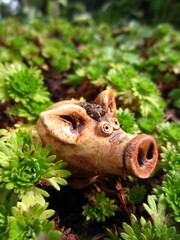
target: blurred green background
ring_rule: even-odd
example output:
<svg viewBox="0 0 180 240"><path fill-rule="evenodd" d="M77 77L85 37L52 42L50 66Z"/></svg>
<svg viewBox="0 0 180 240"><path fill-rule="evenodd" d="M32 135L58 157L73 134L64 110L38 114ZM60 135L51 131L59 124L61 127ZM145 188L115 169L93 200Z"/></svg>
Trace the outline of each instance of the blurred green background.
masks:
<svg viewBox="0 0 180 240"><path fill-rule="evenodd" d="M24 19L29 18L45 17L50 16L61 17L65 17L71 20L81 21L91 18L95 19L97 21L102 21L107 22L114 25L120 25L124 23L124 21L137 20L146 24L155 25L159 23L163 23L167 22L173 24L177 28L179 28L180 18L180 1L176 0L109 0L68 0L4 0L0 0L0 19L10 16L17 16Z"/></svg>

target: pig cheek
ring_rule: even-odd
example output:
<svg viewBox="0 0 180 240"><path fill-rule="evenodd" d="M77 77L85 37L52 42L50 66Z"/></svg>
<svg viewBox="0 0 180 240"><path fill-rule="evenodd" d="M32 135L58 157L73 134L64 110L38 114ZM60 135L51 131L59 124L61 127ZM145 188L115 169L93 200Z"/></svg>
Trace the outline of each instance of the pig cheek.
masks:
<svg viewBox="0 0 180 240"><path fill-rule="evenodd" d="M91 156L92 158L89 158L88 156L73 154L72 157L74 164L71 164L69 167L70 171L75 175L79 177L83 177L92 176L97 174L95 166L93 160L93 157Z"/></svg>

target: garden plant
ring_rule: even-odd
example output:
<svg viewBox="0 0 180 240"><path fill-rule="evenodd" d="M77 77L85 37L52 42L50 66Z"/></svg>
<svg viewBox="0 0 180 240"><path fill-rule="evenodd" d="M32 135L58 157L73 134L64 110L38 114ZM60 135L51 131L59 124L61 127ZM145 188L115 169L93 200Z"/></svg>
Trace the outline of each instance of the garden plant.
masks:
<svg viewBox="0 0 180 240"><path fill-rule="evenodd" d="M120 23L111 25L108 21L101 21L89 15L84 18L68 19L54 16L29 18L22 22L20 18L11 17L1 20L0 25L0 239L7 240L45 239L50 240L62 239L85 240L95 239L122 240L171 240L180 239L180 101L180 86L179 82L180 68L180 33L171 23L158 23L158 18L155 25L143 24L142 21L126 19ZM62 159L58 159L51 153L52 145L43 146L35 128L40 113L44 111L55 102L70 99L79 99L90 102L104 89L112 89L115 95L117 106L116 116L123 130L134 135L142 133L152 135L156 140L159 154L157 167L149 179L137 179L130 176L122 177L111 175L100 176L92 184L81 190L72 189L68 184L68 179L72 173L66 169L68 164Z"/></svg>

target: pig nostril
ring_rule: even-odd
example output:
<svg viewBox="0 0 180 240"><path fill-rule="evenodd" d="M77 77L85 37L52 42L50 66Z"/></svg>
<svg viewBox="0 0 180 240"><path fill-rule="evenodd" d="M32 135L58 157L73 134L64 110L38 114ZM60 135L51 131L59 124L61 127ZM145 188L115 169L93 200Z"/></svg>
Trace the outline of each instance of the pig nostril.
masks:
<svg viewBox="0 0 180 240"><path fill-rule="evenodd" d="M142 134L133 138L126 146L124 154L124 164L129 173L133 176L141 178L145 178L149 177L154 170L157 162L158 152L158 150L156 146L156 143L153 137L143 134Z"/></svg>
<svg viewBox="0 0 180 240"><path fill-rule="evenodd" d="M138 155L137 159L140 167L142 167L144 165L143 160L143 152L141 148L139 148L138 151Z"/></svg>
<svg viewBox="0 0 180 240"><path fill-rule="evenodd" d="M138 163L140 167L143 167L145 163L144 161L149 160L151 160L153 157L154 145L151 143L148 148L147 151L146 156L145 153L146 152L145 149L140 148L138 149L138 153L137 157Z"/></svg>
<svg viewBox="0 0 180 240"><path fill-rule="evenodd" d="M146 156L147 160L151 160L153 157L154 147L152 143L150 145Z"/></svg>

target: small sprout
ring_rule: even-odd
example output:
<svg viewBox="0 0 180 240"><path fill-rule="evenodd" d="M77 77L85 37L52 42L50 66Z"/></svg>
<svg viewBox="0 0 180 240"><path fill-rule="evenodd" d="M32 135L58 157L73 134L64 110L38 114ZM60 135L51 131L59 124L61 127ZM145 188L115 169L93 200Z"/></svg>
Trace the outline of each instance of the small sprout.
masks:
<svg viewBox="0 0 180 240"><path fill-rule="evenodd" d="M104 222L106 217L114 216L116 214L114 213L117 209L117 206L113 204L115 200L111 200L107 197L106 197L104 192L99 192L101 193L97 193L89 199L89 203L87 205L83 206L83 210L82 215L85 216L87 221L91 220L99 222L102 221Z"/></svg>
<svg viewBox="0 0 180 240"><path fill-rule="evenodd" d="M157 204L153 197L154 196L148 195L147 202L148 200L148 204L146 204L144 203L143 205L146 210L151 217L153 221L155 226L157 227L161 227L165 222L166 224L168 220L166 218L167 205L165 197L163 194L161 194L158 200L158 202Z"/></svg>
<svg viewBox="0 0 180 240"><path fill-rule="evenodd" d="M102 240L120 240L121 239L117 230L116 229L112 229L106 228L106 234L107 236Z"/></svg>
<svg viewBox="0 0 180 240"><path fill-rule="evenodd" d="M37 239L35 238L44 232L45 236L49 236L49 234L52 234L54 238L51 239L57 239L59 238L56 238L61 236L61 232L54 230L53 231L54 223L54 222L48 220L53 214L54 216L54 210L49 209L45 209L47 208L47 204L43 208L41 205L37 204L33 206L29 207L27 207L24 203L20 202L18 202L16 206L12 206L12 197L7 203L7 200L4 204L0 204L0 235L1 239L10 239L14 240L19 239Z"/></svg>
<svg viewBox="0 0 180 240"><path fill-rule="evenodd" d="M168 227L168 220L166 217L166 213L167 209L165 197L164 195L161 195L158 201L158 203L156 203L152 196L148 196L148 204L150 205L144 204L144 206L146 210L152 218L152 223L150 220L146 221L147 220L143 217L140 218L140 221L138 221L135 215L131 214L131 225L128 225L128 224L124 222L123 224L123 228L124 232L120 233L121 238L125 240L154 240L158 239L163 240L177 240L179 239L179 235L176 231L175 227Z"/></svg>
<svg viewBox="0 0 180 240"><path fill-rule="evenodd" d="M164 240L178 240L179 238L179 234L176 233L176 231L175 227L166 227L168 226L164 224L161 228L158 228L149 221L150 220L146 221L145 218L141 217L139 223L135 215L131 214L131 225L128 225L128 224L124 222L123 224L123 228L124 232L120 233L121 238L125 240L157 240L155 239Z"/></svg>
<svg viewBox="0 0 180 240"><path fill-rule="evenodd" d="M8 239L14 240L19 239L38 239L43 236L43 239L52 239L57 240L62 236L61 232L57 230L53 230L54 225L54 221L48 221L47 218L49 218L49 214L45 213L52 210L46 210L46 208L41 206L37 204L32 207L33 208L25 209L21 207L13 207L12 210L12 216L8 216L8 223L7 230L8 228L7 236L8 234Z"/></svg>
<svg viewBox="0 0 180 240"><path fill-rule="evenodd" d="M60 185L66 185L67 183L64 178L68 177L70 175L69 171L62 169L67 165L65 162L61 161L54 162L55 156L53 155L49 156L50 150L50 146L46 146L44 149L40 144L34 145L31 141L30 136L25 132L20 131L16 133L17 132L12 131L9 137L6 141L0 140L0 179L1 187L5 188L8 190L12 190L18 194L20 198L29 199L29 204L31 204L31 199L33 195L35 198L40 199L44 196L48 196L47 192L37 187L39 185L50 185L54 186L58 190L60 190ZM44 205L43 198L41 203ZM33 190L33 194L29 193Z"/></svg>
<svg viewBox="0 0 180 240"><path fill-rule="evenodd" d="M127 190L127 192L126 196L129 202L133 203L134 204L138 204L142 203L143 199L144 201L145 195L147 191L144 185L140 185L138 184L133 187Z"/></svg>
<svg viewBox="0 0 180 240"><path fill-rule="evenodd" d="M116 231L109 229L107 229L107 236L109 236L104 239L107 240L122 240L120 239L127 240L158 240L178 240L180 236L176 231L176 228L172 226L169 226L171 223L167 215L166 214L167 210L167 206L165 196L162 194L159 198L157 204L153 197L153 196L148 195L148 204L143 204L145 209L149 214L152 220L153 221L147 220L143 217L141 217L139 221L138 221L137 217L133 214L132 213L130 217L131 221L130 225L124 222L123 225L123 231L120 233Z"/></svg>

